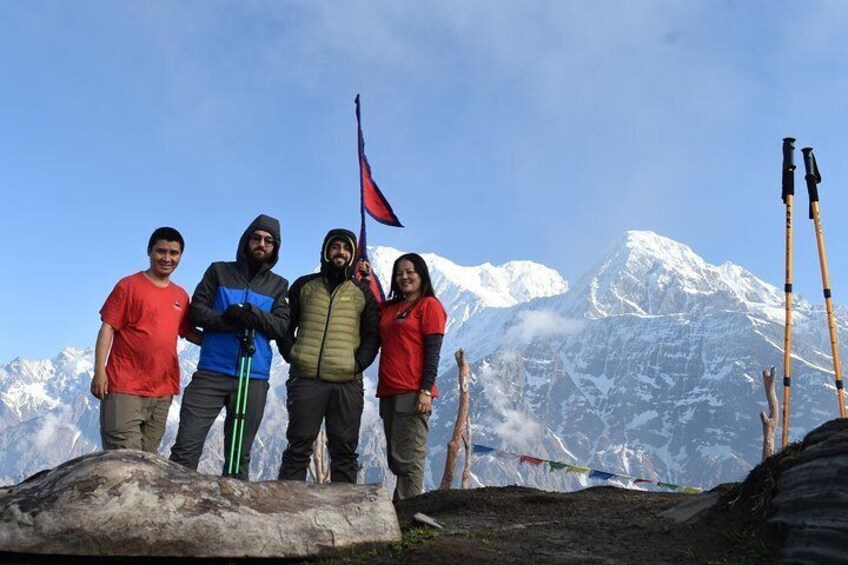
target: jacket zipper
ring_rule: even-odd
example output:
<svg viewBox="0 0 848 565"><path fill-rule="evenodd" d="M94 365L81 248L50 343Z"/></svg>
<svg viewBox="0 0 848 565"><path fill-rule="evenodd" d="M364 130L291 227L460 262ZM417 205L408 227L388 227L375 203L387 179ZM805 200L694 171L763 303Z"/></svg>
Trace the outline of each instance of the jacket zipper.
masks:
<svg viewBox="0 0 848 565"><path fill-rule="evenodd" d="M319 354L316 374L316 378L320 379L320 369L323 356L323 352L332 311L333 301L340 288L347 282L344 281L338 285L331 294L325 325L324 331L322 335L322 339L321 346L319 350Z"/></svg>
<svg viewBox="0 0 848 565"><path fill-rule="evenodd" d="M238 377L241 367L240 368L241 355L241 335L238 339L237 353L235 363L235 373ZM249 286L250 282L247 280L244 293L243 305L248 303L248 299L250 287ZM250 378L250 375L247 376Z"/></svg>

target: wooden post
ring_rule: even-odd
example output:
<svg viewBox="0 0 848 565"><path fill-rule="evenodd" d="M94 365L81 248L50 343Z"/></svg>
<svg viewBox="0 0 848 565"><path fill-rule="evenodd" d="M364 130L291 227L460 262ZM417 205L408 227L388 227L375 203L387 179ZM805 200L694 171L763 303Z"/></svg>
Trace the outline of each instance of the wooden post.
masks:
<svg viewBox="0 0 848 565"><path fill-rule="evenodd" d="M313 445L313 455L308 468L309 473L313 478L314 484L324 484L328 482L330 478L329 473L329 466L326 457L326 431L322 428Z"/></svg>
<svg viewBox="0 0 848 565"><path fill-rule="evenodd" d="M775 366L768 370L763 370L762 374L764 386L768 404L768 416L765 411L760 411L760 417L763 427L763 443L762 460L764 461L774 453L775 442L778 418L777 413L777 398L774 381L775 377Z"/></svg>
<svg viewBox="0 0 848 565"><path fill-rule="evenodd" d="M470 470L472 459L472 445L471 428L470 403L470 398L466 398L466 415L465 428L463 436L464 452L465 456L461 484L463 489L468 489L470 481ZM464 395L469 397L468 386L468 378L465 378L463 386ZM468 369L467 364L464 369Z"/></svg>
<svg viewBox="0 0 848 565"><path fill-rule="evenodd" d="M458 367L458 377L460 392L457 418L452 438L448 444L444 474L439 489L444 490L450 489L453 481L453 475L459 447L461 440L464 444L466 459L462 479L463 488L467 488L468 478L470 474L470 454L471 450L469 404L469 386L470 370L464 358L464 349L459 349L455 354Z"/></svg>

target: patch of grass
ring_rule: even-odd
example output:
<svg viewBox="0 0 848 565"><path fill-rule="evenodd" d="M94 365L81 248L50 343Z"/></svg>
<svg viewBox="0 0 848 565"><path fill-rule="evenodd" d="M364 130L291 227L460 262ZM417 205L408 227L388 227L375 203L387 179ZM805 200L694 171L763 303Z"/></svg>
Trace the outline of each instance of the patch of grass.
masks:
<svg viewBox="0 0 848 565"><path fill-rule="evenodd" d="M747 548L747 553L750 558L759 561L770 561L776 558L775 548L761 538L754 532L745 531L732 528L729 528L722 531L723 537L729 541Z"/></svg>
<svg viewBox="0 0 848 565"><path fill-rule="evenodd" d="M435 537L434 532L428 528L414 528L403 532L402 541L391 544L391 549L393 553L401 553L409 550L414 547L424 544Z"/></svg>

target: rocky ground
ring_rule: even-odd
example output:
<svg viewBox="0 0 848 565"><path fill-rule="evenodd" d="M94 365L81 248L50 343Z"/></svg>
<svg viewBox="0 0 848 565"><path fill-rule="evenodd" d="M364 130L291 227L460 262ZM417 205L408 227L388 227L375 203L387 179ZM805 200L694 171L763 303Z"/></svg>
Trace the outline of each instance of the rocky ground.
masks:
<svg viewBox="0 0 848 565"><path fill-rule="evenodd" d="M529 562L538 563L632 564L659 563L768 563L776 560L776 540L770 539L756 506L756 493L743 493L742 485L727 485L705 495L643 492L611 487L598 487L570 493L554 493L519 487L489 488L429 493L398 504L398 514L404 534L403 542L386 547L365 548L317 559L313 563L337 564L344 563L456 563L460 564ZM5 555L7 563L58 564L92 563L92 559ZM111 558L95 562L125 565L161 563L187 563L183 560ZM277 562L266 560L213 560L196 560L209 565ZM412 519L417 512L435 519L444 529L426 526ZM705 506L710 506L688 522L677 522Z"/></svg>

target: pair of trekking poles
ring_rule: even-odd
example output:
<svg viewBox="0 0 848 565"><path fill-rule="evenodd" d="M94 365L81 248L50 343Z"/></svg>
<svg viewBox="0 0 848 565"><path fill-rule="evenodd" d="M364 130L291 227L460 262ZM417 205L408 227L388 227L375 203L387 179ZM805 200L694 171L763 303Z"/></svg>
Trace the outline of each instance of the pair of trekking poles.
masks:
<svg viewBox="0 0 848 565"><path fill-rule="evenodd" d="M785 303L784 370L784 390L782 446L787 447L789 440L791 370L792 279L793 248L792 243L792 211L794 192L794 144L795 138L783 138L782 199L786 207L786 240ZM805 179L810 202L809 217L813 220L817 244L827 316L840 418L846 418L840 358L835 323L824 238L819 209L818 185L822 178L811 146L802 149L805 172Z"/></svg>
<svg viewBox="0 0 848 565"><path fill-rule="evenodd" d="M253 354L255 353L254 330L245 328L241 339L238 366L238 382L232 434L227 472L228 477L239 475L247 407L249 385Z"/></svg>

